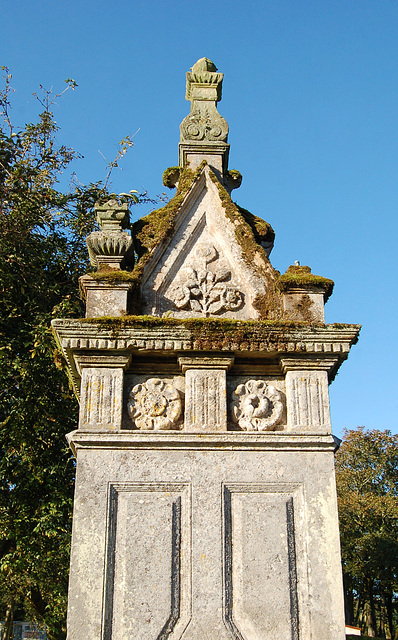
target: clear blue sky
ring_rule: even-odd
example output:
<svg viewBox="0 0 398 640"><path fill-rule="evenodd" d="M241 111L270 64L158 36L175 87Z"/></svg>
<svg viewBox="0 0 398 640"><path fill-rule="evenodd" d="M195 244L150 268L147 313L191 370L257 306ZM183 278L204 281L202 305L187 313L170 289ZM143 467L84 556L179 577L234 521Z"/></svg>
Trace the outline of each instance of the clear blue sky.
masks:
<svg viewBox="0 0 398 640"><path fill-rule="evenodd" d="M284 0L196 2L114 0L110 1L4 0L1 5L2 27L0 64L8 66L13 74L14 122L21 124L34 118L38 107L31 95L41 84L58 92L67 76L75 79L80 87L65 94L54 108L62 142L75 148L85 157L73 166L81 182L97 181L105 175L103 155L113 160L121 137L137 132L134 146L113 178L113 190L146 189L152 195L165 191L160 180L164 169L178 163L179 124L190 108L185 99L185 73L199 57L208 56L224 74L223 99L218 109L230 124L230 168L240 169L244 179L241 188L233 193L238 203L270 222L277 232L272 262L282 273L295 259L312 267L314 273L335 279L335 292L326 307L327 321L363 323L362 336L331 387L332 415L335 434L358 425L398 432L397 305L395 258L398 226L398 2L394 0ZM148 207L134 209L137 218L147 213Z"/></svg>

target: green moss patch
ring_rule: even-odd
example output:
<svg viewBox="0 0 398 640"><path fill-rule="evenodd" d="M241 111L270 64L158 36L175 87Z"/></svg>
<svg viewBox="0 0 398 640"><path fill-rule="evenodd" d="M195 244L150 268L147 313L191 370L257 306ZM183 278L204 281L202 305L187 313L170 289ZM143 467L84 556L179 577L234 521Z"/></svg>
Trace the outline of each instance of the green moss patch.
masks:
<svg viewBox="0 0 398 640"><path fill-rule="evenodd" d="M308 335L308 331L313 331L315 340L318 329L335 331L334 326L319 324L289 321L245 321L228 319L198 318L179 319L175 318L162 318L150 316L124 316L120 317L86 318L80 322L94 324L97 330L101 328L108 332L109 336L113 339L118 339L123 330L133 329L141 329L147 338L151 337L151 330L155 329L152 338L156 340L164 340L176 338L180 340L187 341L189 346L184 346L184 350L205 351L233 351L258 350L273 351L284 350L287 344L301 339L301 331ZM359 329L359 325L339 325L339 328ZM165 334L165 328L175 329ZM295 330L298 334L294 335Z"/></svg>
<svg viewBox="0 0 398 640"><path fill-rule="evenodd" d="M132 272L140 280L143 270L151 255L153 249L164 240L172 235L177 214L183 202L189 191L201 173L206 161L203 161L195 172L188 168L181 171L176 195L162 208L152 212L145 217L139 220L133 224L132 231L135 250L139 259Z"/></svg>
<svg viewBox="0 0 398 640"><path fill-rule="evenodd" d="M277 282L277 288L281 291L285 292L291 289L298 288L311 288L313 287L321 290L325 295L325 303L332 293L334 286L333 280L312 274L309 266L300 266L292 265L287 269L286 273L280 276Z"/></svg>
<svg viewBox="0 0 398 640"><path fill-rule="evenodd" d="M209 333L221 331L225 333L234 332L239 329L243 329L248 332L259 331L267 331L272 328L283 329L299 329L308 328L308 324L305 322L265 320L243 320L208 318L180 318L160 317L145 315L125 315L127 316L115 317L86 318L79 320L84 323L94 324L99 326L120 328L137 327L143 328L164 327L183 327L192 331L201 331ZM339 323L327 325L313 323L313 328L332 329L360 328L360 325L352 324L343 324Z"/></svg>
<svg viewBox="0 0 398 640"><path fill-rule="evenodd" d="M87 275L93 279L98 281L113 282L115 283L120 282L137 282L137 277L135 273L122 270L103 269L103 270L88 273Z"/></svg>
<svg viewBox="0 0 398 640"><path fill-rule="evenodd" d="M166 169L163 174L163 185L169 188L175 188L177 182L179 181L180 175L182 171L181 167L177 166L173 166Z"/></svg>
<svg viewBox="0 0 398 640"><path fill-rule="evenodd" d="M211 332L216 330L229 331L234 331L240 327L244 327L249 330L258 327L286 326L290 327L298 326L302 326L302 323L289 322L278 322L267 320L242 320L214 318L181 318L161 317L145 315L130 315L119 317L85 318L82 322L94 323L99 325L103 324L108 325L109 323L123 327L127 327L131 326L148 328L162 326L182 326L190 330L201 329Z"/></svg>

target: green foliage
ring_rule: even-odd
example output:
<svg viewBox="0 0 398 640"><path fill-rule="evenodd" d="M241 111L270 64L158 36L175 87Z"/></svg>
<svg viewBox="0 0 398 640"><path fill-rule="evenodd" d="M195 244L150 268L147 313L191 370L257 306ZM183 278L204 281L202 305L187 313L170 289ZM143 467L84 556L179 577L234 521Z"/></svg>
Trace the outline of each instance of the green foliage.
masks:
<svg viewBox="0 0 398 640"><path fill-rule="evenodd" d="M391 435L390 431L366 430L361 427L355 430L345 432L343 443L336 457L336 466L343 567L348 623L360 625L371 636L376 634L384 638L394 638L398 623L394 610L397 604L396 595L398 588L398 435Z"/></svg>
<svg viewBox="0 0 398 640"><path fill-rule="evenodd" d="M56 187L61 173L77 155L70 149L56 144L57 126L51 113L52 95L44 90L38 99L43 108L36 123L30 123L21 129L15 129L10 118L11 75L6 71L4 90L0 94L0 103L3 119L0 132L0 288L2 303L0 312L0 619L4 619L5 611L13 609L48 625L50 639L64 636L74 473L74 465L64 435L77 427L77 404L63 371L62 358L56 350L49 323L53 317L81 316L83 312L78 293L78 278L88 268L85 236L93 230L95 222L94 205L96 200L110 196L102 182L87 186L77 185L70 193L63 193ZM78 86L73 80L67 79L68 89ZM120 154L132 142L125 138Z"/></svg>

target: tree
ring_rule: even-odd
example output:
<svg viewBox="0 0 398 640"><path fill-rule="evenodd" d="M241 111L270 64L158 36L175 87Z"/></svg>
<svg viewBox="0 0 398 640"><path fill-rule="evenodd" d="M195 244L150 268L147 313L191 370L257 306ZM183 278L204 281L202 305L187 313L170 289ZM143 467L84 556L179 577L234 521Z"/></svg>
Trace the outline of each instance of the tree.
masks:
<svg viewBox="0 0 398 640"><path fill-rule="evenodd" d="M14 610L48 625L49 638L62 638L65 632L65 617L74 476L74 463L65 441L65 434L77 427L77 403L68 384L60 354L56 351L49 323L53 317L82 316L83 310L79 294L78 277L87 270L87 253L84 238L95 226L93 206L96 200L109 196L107 189L109 171L104 183L98 182L87 186L77 185L67 194L58 189L60 174L77 155L74 151L56 143L57 127L51 111L54 96L45 91L39 99L42 109L37 121L17 131L10 119L10 75L5 68L5 87L0 94L0 103L3 119L0 134L0 288L1 294L0 325L0 617L7 620L2 639L10 638ZM125 137L114 162L109 165L110 171L132 143ZM132 192L123 196L136 203L137 197ZM75 89L76 83L68 78L67 88Z"/></svg>
<svg viewBox="0 0 398 640"><path fill-rule="evenodd" d="M359 624L369 637L395 638L397 626L396 612L398 584L398 435L392 435L390 431L366 430L363 426L345 433L342 445L336 457L336 468L344 583L347 624Z"/></svg>

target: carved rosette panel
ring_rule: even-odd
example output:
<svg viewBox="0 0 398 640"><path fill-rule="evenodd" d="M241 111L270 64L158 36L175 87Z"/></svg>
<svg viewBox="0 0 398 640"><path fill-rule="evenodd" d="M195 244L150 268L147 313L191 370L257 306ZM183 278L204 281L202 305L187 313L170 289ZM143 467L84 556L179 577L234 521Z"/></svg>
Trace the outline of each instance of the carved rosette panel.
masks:
<svg viewBox="0 0 398 640"><path fill-rule="evenodd" d="M262 380L250 380L243 384L238 385L234 392L234 400L231 407L233 420L245 431L266 431L275 429L282 416L283 408L282 394L273 386Z"/></svg>
<svg viewBox="0 0 398 640"><path fill-rule="evenodd" d="M176 287L171 291L171 298L177 308L191 310L207 316L214 314L220 314L227 311L237 311L244 305L244 295L231 280L231 273L226 262L218 257L218 252L212 244L201 244L195 249L193 262L195 266L189 266L181 269L179 280Z"/></svg>
<svg viewBox="0 0 398 640"><path fill-rule="evenodd" d="M182 428L182 424L178 424L182 411L182 402L181 397L177 389L171 384L157 378L150 378L144 383L135 385L130 391L127 406L129 415L134 422L137 428L143 430L165 430L178 429Z"/></svg>

